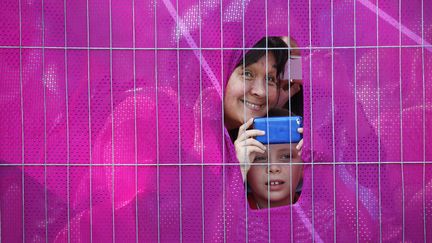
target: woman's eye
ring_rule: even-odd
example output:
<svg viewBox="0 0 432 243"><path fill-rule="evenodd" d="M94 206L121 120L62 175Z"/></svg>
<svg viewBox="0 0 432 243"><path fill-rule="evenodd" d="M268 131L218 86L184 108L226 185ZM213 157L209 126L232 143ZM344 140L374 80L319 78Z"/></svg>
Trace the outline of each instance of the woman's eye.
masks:
<svg viewBox="0 0 432 243"><path fill-rule="evenodd" d="M250 71L246 70L242 72L242 75L244 75L245 79L252 79L253 77L253 73Z"/></svg>
<svg viewBox="0 0 432 243"><path fill-rule="evenodd" d="M277 85L277 79L273 76L268 76L267 78L269 86L270 85Z"/></svg>

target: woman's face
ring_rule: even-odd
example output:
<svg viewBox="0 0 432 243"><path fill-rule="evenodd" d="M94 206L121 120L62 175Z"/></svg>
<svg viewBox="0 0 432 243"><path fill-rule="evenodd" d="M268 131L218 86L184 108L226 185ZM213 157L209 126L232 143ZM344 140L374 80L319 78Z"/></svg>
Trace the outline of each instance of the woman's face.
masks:
<svg viewBox="0 0 432 243"><path fill-rule="evenodd" d="M239 127L246 121L252 117L257 117L264 116L267 112L267 94L269 107L272 107L276 104L278 96L278 84L276 62L273 53L268 52L267 69L266 66L266 56L261 57L258 61L244 68L240 66L235 69L229 78L225 93L224 102L225 126L229 129L233 129Z"/></svg>

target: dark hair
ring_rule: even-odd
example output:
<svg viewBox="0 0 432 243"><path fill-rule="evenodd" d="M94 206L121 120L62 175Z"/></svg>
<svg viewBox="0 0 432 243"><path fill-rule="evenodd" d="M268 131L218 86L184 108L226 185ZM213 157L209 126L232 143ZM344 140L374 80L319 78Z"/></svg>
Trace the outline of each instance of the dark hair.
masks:
<svg viewBox="0 0 432 243"><path fill-rule="evenodd" d="M252 64L257 62L261 57L265 56L266 52L266 48L284 48L282 49L269 49L268 52L270 52L274 55L276 63L277 75L278 79L284 72L284 66L287 61L288 57L288 47L286 43L282 39L278 37L264 37L256 43L252 48L260 48L258 49L252 49L246 52L244 59L243 58L237 63L236 68L243 65L243 61L246 67Z"/></svg>
<svg viewBox="0 0 432 243"><path fill-rule="evenodd" d="M273 108L268 111L268 117L273 117L290 116L295 116L295 114L294 114L287 109L277 108Z"/></svg>
<svg viewBox="0 0 432 243"><path fill-rule="evenodd" d="M300 89L295 95L290 98L290 101L285 104L285 108L288 109L289 109L289 102L291 102L291 109L290 111L295 114L303 117L304 108L303 99L304 99L303 92L303 88L301 84Z"/></svg>

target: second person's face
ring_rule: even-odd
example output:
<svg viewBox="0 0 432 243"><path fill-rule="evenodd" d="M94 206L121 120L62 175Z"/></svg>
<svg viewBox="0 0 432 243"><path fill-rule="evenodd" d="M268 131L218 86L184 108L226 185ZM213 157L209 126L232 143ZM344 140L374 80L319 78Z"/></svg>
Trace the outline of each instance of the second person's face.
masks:
<svg viewBox="0 0 432 243"><path fill-rule="evenodd" d="M267 152L262 155L258 155L252 163L247 175L247 181L252 190L256 202L262 208L267 207L269 199L271 207L290 205L295 196L295 191L298 184L302 177L303 171L303 167L300 163L302 162L301 158L298 154L296 147L297 144L293 143L294 144L270 144L270 158L268 161L268 156ZM293 165L290 163L297 163Z"/></svg>
<svg viewBox="0 0 432 243"><path fill-rule="evenodd" d="M269 52L268 57L267 61L265 56L261 57L258 61L244 68L240 66L235 69L228 80L224 98L224 102L225 124L228 129L233 129L239 127L246 121L252 117L257 117L264 116L267 111L267 94L268 96L268 106L272 107L276 104L278 95L278 84L276 62L273 53Z"/></svg>

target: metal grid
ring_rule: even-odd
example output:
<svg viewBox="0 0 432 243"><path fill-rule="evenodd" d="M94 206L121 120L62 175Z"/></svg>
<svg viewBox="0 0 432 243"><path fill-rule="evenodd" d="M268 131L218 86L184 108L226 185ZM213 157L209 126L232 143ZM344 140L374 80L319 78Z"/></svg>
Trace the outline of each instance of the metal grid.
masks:
<svg viewBox="0 0 432 243"><path fill-rule="evenodd" d="M110 87L111 95L112 143L112 201L113 207L112 218L113 222L112 227L113 239L115 242L115 224L114 201L115 192L114 188L115 168L118 166L135 166L135 187L136 193L138 186L138 167L143 166L156 166L157 170L157 186L158 196L157 200L158 210L158 240L160 240L160 224L159 220L160 216L159 207L159 174L160 166L178 166L179 170L179 180L180 190L179 194L180 198L180 238L181 240L182 226L181 227L182 216L181 211L182 207L182 203L181 199L182 195L181 185L182 177L182 167L187 166L196 166L196 164L183 163L182 160L180 150L181 145L180 126L180 87L178 95L179 118L178 122L179 126L179 135L178 139L179 149L179 158L180 164L159 164L159 148L157 149L158 153L157 157L158 161L157 164L138 164L137 159L137 145L138 147L137 137L134 138L135 150L135 163L119 165L115 164L114 157L115 148L114 143L114 138L113 93L112 71L113 71L112 54L113 50L129 50L133 51L133 65L134 87L134 111L135 121L134 128L136 133L137 129L136 112L137 112L136 103L136 50L153 50L155 57L156 103L156 105L158 100L157 79L158 81L157 70L158 50L177 50L177 63L179 66L180 59L179 54L180 50L188 50L199 51L199 60L201 68L203 64L201 51L206 50L225 50L236 49L234 48L225 48L221 46L220 48L208 48L202 47L201 38L201 23L200 26L200 40L199 45L191 48L180 48L178 38L177 40L177 48L157 48L157 4L155 1L155 34L155 48L137 48L135 42L135 1L133 1L133 8L132 12L133 24L133 48L120 48L112 47L112 31L111 0L109 5L110 27L110 48L102 48L90 47L89 5L87 0L87 47L67 47L67 34L66 27L64 32L65 42L65 47L45 46L45 42L44 11L41 12L42 18L42 46L26 46L22 45L22 27L21 4L21 0L19 4L20 36L20 46L0 46L1 49L19 49L20 59L19 75L21 99L21 120L22 142L21 152L22 154L22 163L10 163L0 164L1 167L16 166L22 166L22 213L23 243L25 240L25 226L24 222L25 218L24 209L25 193L25 189L24 185L25 179L24 173L25 167L34 166L43 166L44 170L44 183L47 184L47 168L54 166L66 166L67 170L67 197L70 197L69 187L70 179L70 173L69 169L72 167L81 167L79 166L89 167L90 175L90 195L92 191L92 168L96 166L107 166L105 165L92 164L91 147L90 150L90 164L70 164L70 160L69 156L70 152L69 143L69 134L68 89L67 91L68 83L67 67L68 59L67 50L87 50L88 95L89 128L89 144L92 144L91 127L91 114L90 77L90 50L109 50L110 54ZM45 58L44 60L45 50L54 49L64 50L64 60L66 72L65 78L66 82L66 111L67 152L67 159L65 163L48 164L46 159L47 157L47 127L46 114L47 110L46 103L46 84L44 87L44 164L34 164L26 162L24 157L25 151L24 141L25 136L24 127L24 105L22 73L22 49L42 49L42 78L45 85L46 79L44 75ZM422 125L423 133L423 161L409 163L412 164L423 164L423 170L422 178L423 184L423 191L425 191L426 185L425 166L432 161L426 161L426 141L425 132L426 128L425 119L425 83L424 50L432 52L432 45L424 40L424 12L423 8L424 4L422 0L422 37L417 36L406 27L401 24L401 10L402 8L401 1L399 0L399 20L397 20L399 32L399 46L379 46L378 29L379 18L382 18L393 24L394 20L389 16L379 9L378 1L374 9L372 9L373 5L367 1L360 1L358 2L375 11L376 15L377 35L377 46L357 46L356 39L356 32L354 27L354 46L334 46L333 33L333 1L331 1L331 7L332 11L331 18L332 46L328 47L312 47L312 41L311 22L309 28L310 46L301 48L291 48L294 49L309 50L310 54L314 50L325 49L323 50L330 49L332 52L332 105L334 102L334 68L333 49L354 49L354 63L356 60L357 49L370 48L376 48L377 62L377 88L378 104L380 100L379 81L379 49L388 48L399 48L399 60L400 104L400 114L402 118L402 60L402 48L421 48L422 54L422 81L423 91L422 95L423 109L423 121ZM333 163L320 163L320 165L333 165L333 172L334 206L334 240L336 241L336 179L336 166L354 164L356 167L356 212L357 242L359 241L358 206L359 195L358 182L358 169L359 163L358 159L357 136L357 130L355 130L356 144L356 158L355 162L335 162L335 145L334 110L332 110L332 115L333 125L332 129L333 151ZM375 162L366 163L378 165L379 180L380 180L381 166L383 164L400 164L402 173L401 172L402 182L402 194L403 226L402 241L405 241L405 213L404 182L403 142L400 142L400 147L402 162L395 161L393 162L384 162L380 161L382 155L378 155L379 160ZM222 163L209 165L204 164L203 147L200 148L202 149L201 156L202 163L201 166L202 192L201 196L202 204L202 239L205 240L204 223L205 219L204 208L204 166L239 166L236 164L229 164L222 161ZM45 211L45 227L46 241L48 241L48 216L47 193L47 187L44 191ZM313 154L312 155L311 165L312 171L312 226L314 225L314 203L313 192L314 188L313 171L315 165ZM426 207L425 196L423 192L422 198L423 210L423 232L426 240ZM202 111L202 69L200 69L200 86L201 108L201 144L203 144ZM404 34L416 41L419 45L402 45L402 35ZM68 224L68 234L67 238L69 243L71 241L70 230L70 211L69 198L68 200L67 210ZM138 229L138 204L136 204L136 213L135 217L136 223L136 237L137 243L139 238ZM382 240L382 229L381 206L381 197L379 198L380 220L380 243ZM66 18L67 14L66 7L66 1L64 1L64 24L67 25ZM310 69L310 80L312 80L312 58L309 59ZM380 140L380 119L378 119L378 144ZM313 119L312 102L311 105L310 116L311 128ZM320 239L315 239L314 227L312 227L312 236L313 241L320 241ZM357 107L355 106L355 127L357 128ZM401 140L403 141L402 132L403 123L401 118L400 128ZM268 231L270 232L271 225L270 222L270 210L268 216ZM180 31L178 15L176 15L177 31ZM246 220L246 240L248 236L248 225ZM379 196L381 196L381 181L379 181ZM92 196L90 196L90 212L92 210ZM226 225L224 221L224 242L226 241L225 235ZM313 138L311 133L310 141L313 150ZM90 228L92 225L92 212L90 215ZM354 13L354 26L356 23L356 14ZM380 114L380 105L378 105L378 118ZM309 17L311 20L311 8L309 8ZM178 79L180 76L180 69L178 65ZM222 25L222 7L221 5L221 27ZM291 230L291 240L293 240L293 230ZM356 1L354 1L354 11L356 8ZM221 54L221 61L223 64L223 54ZM310 86L310 93L312 93L312 83ZM221 43L223 43L223 35L221 35ZM225 180L223 183L223 190L225 189ZM44 2L42 1L42 9L44 9ZM248 50L243 44L243 50ZM270 241L271 237L269 232L268 239ZM176 9L178 10L178 1L177 1ZM355 84L354 89L355 89L354 93L357 92ZM222 176L223 180L225 179L224 173ZM225 207L224 209L224 219L225 221ZM292 221L292 210L291 212L291 223ZM311 7L311 1L309 0L309 4ZM93 232L92 227L89 231ZM156 110L156 116L159 113ZM156 117L156 123L159 119ZM159 134L158 130L155 134ZM157 137L157 141L159 141L159 137ZM379 143L377 147L381 147ZM225 191L223 191L223 195L225 195ZM356 70L353 72L356 75ZM355 105L358 104L355 100ZM160 126L156 125L157 129ZM90 241L93 240L91 236ZM354 78L356 82L356 76ZM223 171L225 173L225 167Z"/></svg>

